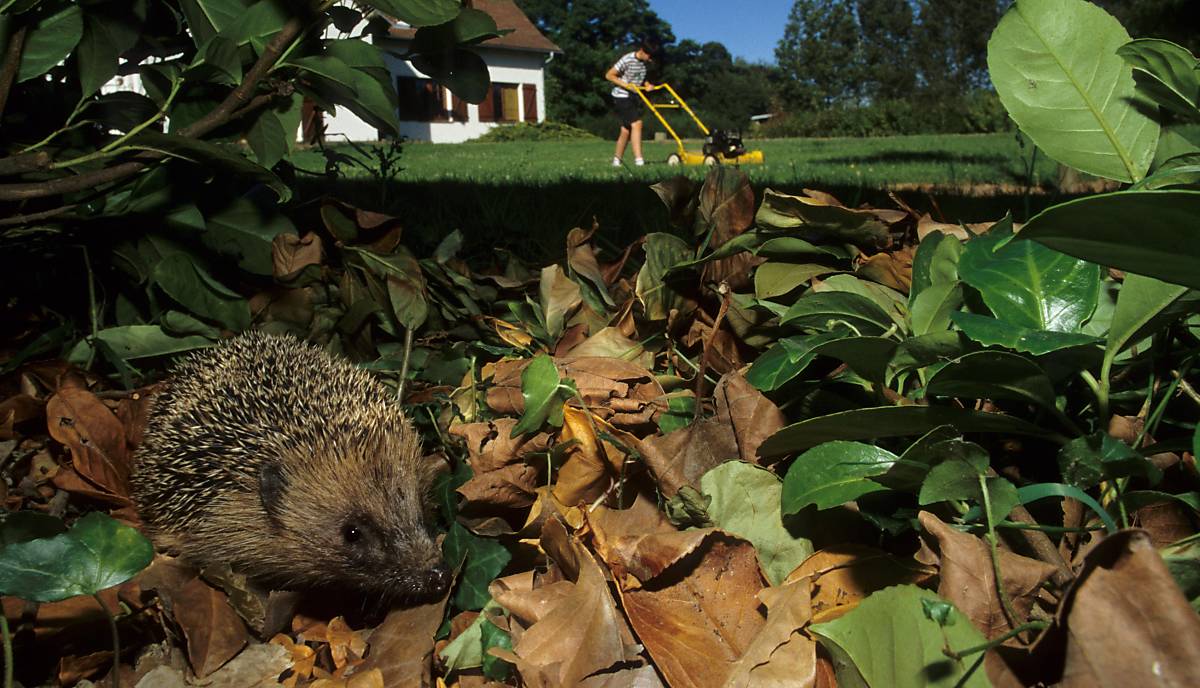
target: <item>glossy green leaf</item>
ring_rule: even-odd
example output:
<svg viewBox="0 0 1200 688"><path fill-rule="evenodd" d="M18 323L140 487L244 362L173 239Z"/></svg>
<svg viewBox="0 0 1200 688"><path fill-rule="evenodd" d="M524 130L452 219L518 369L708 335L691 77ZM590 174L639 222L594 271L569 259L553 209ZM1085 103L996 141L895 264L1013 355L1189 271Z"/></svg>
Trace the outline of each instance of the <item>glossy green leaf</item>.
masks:
<svg viewBox="0 0 1200 688"><path fill-rule="evenodd" d="M145 14L145 2L130 2L122 12L115 3L90 8L84 15L84 29L76 51L81 91L84 96L93 94L118 72L118 57L136 44Z"/></svg>
<svg viewBox="0 0 1200 688"><path fill-rule="evenodd" d="M683 299L670 285L666 280L666 273L676 264L689 260L692 256L692 250L687 243L675 235L658 232L647 234L643 246L645 253L645 261L636 278L636 294L643 305L646 318L652 320L666 320L672 309L680 309L683 305Z"/></svg>
<svg viewBox="0 0 1200 688"><path fill-rule="evenodd" d="M899 372L927 367L963 355L970 347L970 343L963 333L955 331L943 331L907 338L901 342L891 362L894 371Z"/></svg>
<svg viewBox="0 0 1200 688"><path fill-rule="evenodd" d="M67 5L55 13L42 18L28 31L23 46L20 65L16 78L16 82L22 82L42 75L67 58L82 38L84 31L83 13L79 5L73 3Z"/></svg>
<svg viewBox="0 0 1200 688"><path fill-rule="evenodd" d="M986 346L1002 346L1020 352L1039 355L1070 348L1099 344L1102 340L1096 337L1080 333L1058 332L1025 328L993 318L965 312L953 312L950 320L960 328L967 337Z"/></svg>
<svg viewBox="0 0 1200 688"><path fill-rule="evenodd" d="M290 17L286 5L275 0L260 0L249 7L226 33L228 37L239 45L250 43L260 54L266 42L284 26Z"/></svg>
<svg viewBox="0 0 1200 688"><path fill-rule="evenodd" d="M855 373L872 382L883 383L888 366L898 347L898 341L881 337L852 336L837 338L814 347L812 353L837 359L847 364Z"/></svg>
<svg viewBox="0 0 1200 688"><path fill-rule="evenodd" d="M1098 301L1100 280L1100 266L1027 241L1011 241L1010 223L1005 223L974 239L966 244L958 266L962 280L979 291L988 307L997 319L1019 327L1060 332L1076 332L1095 309ZM1025 238L1024 230L1018 237Z"/></svg>
<svg viewBox="0 0 1200 688"><path fill-rule="evenodd" d="M220 323L233 331L242 331L250 326L250 312L246 300L220 283L186 253L179 252L167 256L153 268L152 279L169 296L195 314Z"/></svg>
<svg viewBox="0 0 1200 688"><path fill-rule="evenodd" d="M500 542L474 535L459 523L454 523L444 541L442 547L445 560L450 567L459 570L458 581L452 600L456 608L464 610L480 610L492 599L487 588L513 556Z"/></svg>
<svg viewBox="0 0 1200 688"><path fill-rule="evenodd" d="M1118 297L1116 306L1110 326L1104 360L1103 370L1110 370L1113 361L1120 352L1164 325L1169 317L1161 317L1168 308L1188 291L1186 287L1130 273L1126 276Z"/></svg>
<svg viewBox="0 0 1200 688"><path fill-rule="evenodd" d="M512 429L510 437L515 438L523 434L535 432L548 421L555 426L562 425L562 400L560 396L560 376L552 358L544 354L534 357L521 374L522 390L525 410L520 420Z"/></svg>
<svg viewBox="0 0 1200 688"><path fill-rule="evenodd" d="M290 219L276 208L257 203L246 197L238 197L231 200L229 204L208 217L205 231L201 238L204 244L221 255L234 260L241 269L258 275L269 276L273 273L272 242L278 234L297 232Z"/></svg>
<svg viewBox="0 0 1200 688"><path fill-rule="evenodd" d="M1143 38L1133 40L1119 48L1116 52L1135 70L1134 75L1138 85L1150 95L1157 104L1185 117L1195 119L1200 118L1200 75L1197 58L1182 46L1167 40Z"/></svg>
<svg viewBox="0 0 1200 688"><path fill-rule="evenodd" d="M976 444L959 440L948 440L935 446L939 461L931 467L921 485L917 501L922 505L945 501L970 501L980 506L984 504L983 490L987 489L987 497L991 507L992 522L996 523L1005 519L1010 511L1020 502L1016 488L1006 479L987 475L990 459L986 450Z"/></svg>
<svg viewBox="0 0 1200 688"><path fill-rule="evenodd" d="M859 440L876 438L919 435L941 425L952 425L962 432L989 432L1010 433L1043 438L1061 442L1066 441L1060 435L1018 418L996 413L981 412L946 406L887 406L852 410L809 419L786 426L764 441L757 454L765 459L776 459L834 440Z"/></svg>
<svg viewBox="0 0 1200 688"><path fill-rule="evenodd" d="M791 534L783 524L781 512L782 481L772 472L741 461L728 461L708 471L700 480L701 491L711 499L705 511L717 527L747 540L754 545L761 567L771 585L778 585L815 550L811 541Z"/></svg>
<svg viewBox="0 0 1200 688"><path fill-rule="evenodd" d="M368 5L387 15L397 18L414 27L432 26L452 21L463 7L458 0L365 0L364 4Z"/></svg>
<svg viewBox="0 0 1200 688"><path fill-rule="evenodd" d="M963 248L962 242L956 237L940 232L932 232L922 239L913 258L912 271L912 281L910 289L910 305L914 303L917 296L926 289L937 284L952 284L958 281L958 264Z"/></svg>
<svg viewBox="0 0 1200 688"><path fill-rule="evenodd" d="M463 46L476 44L485 40L509 33L514 29L498 29L495 20L486 12L465 6L452 21L439 25L420 28L415 35L410 49L417 53L428 53L441 52L452 46Z"/></svg>
<svg viewBox="0 0 1200 688"><path fill-rule="evenodd" d="M906 448L886 474L875 478L876 481L894 490L917 493L931 467L945 460L947 456L959 450L956 443L961 441L961 434L951 424L933 428Z"/></svg>
<svg viewBox="0 0 1200 688"><path fill-rule="evenodd" d="M140 148L158 151L173 157L189 161L201 165L205 170L214 175L227 174L264 184L275 192L281 201L287 201L291 196L291 189L273 173L231 149L220 145L188 137L145 130L139 133L130 141L130 145Z"/></svg>
<svg viewBox="0 0 1200 688"><path fill-rule="evenodd" d="M897 459L896 455L873 445L847 441L833 441L820 444L799 455L789 468L784 478L781 496L782 512L785 516L792 515L811 505L820 510L831 508L859 498L864 495L887 490L884 486L868 479L885 474Z"/></svg>
<svg viewBox="0 0 1200 688"><path fill-rule="evenodd" d="M746 380L760 391L769 391L777 389L800 374L817 356L815 348L828 342L846 337L847 333L844 329L836 332L829 332L785 338L779 340L769 349L757 358L746 373Z"/></svg>
<svg viewBox="0 0 1200 688"><path fill-rule="evenodd" d="M848 274L838 274L830 277L813 286L813 294L828 292L841 292L860 295L876 304L884 312L888 314L894 324L903 328L907 319L906 301L904 295L891 288Z"/></svg>
<svg viewBox="0 0 1200 688"><path fill-rule="evenodd" d="M103 513L93 512L79 519L67 532L51 537L7 545L0 552L0 589L4 594L39 602L57 601L80 595L91 595L126 581L147 566L154 557L153 545L135 529L120 523Z"/></svg>
<svg viewBox="0 0 1200 688"><path fill-rule="evenodd" d="M809 627L832 657L839 685L899 688L982 688L991 686L975 654L956 660L946 656L944 649L960 651L982 644L987 641L967 617L934 593L911 585L898 585L874 592L849 612L833 621L813 625ZM926 610L933 607L945 610L941 621L934 620Z"/></svg>
<svg viewBox="0 0 1200 688"><path fill-rule="evenodd" d="M365 67L366 71L351 67L347 62L331 54L302 56L291 60L285 64L301 68L318 79L324 93L338 105L346 107L372 125L394 134L398 132L398 119L394 89L380 82L371 70L378 69L375 63ZM337 49L348 54L355 49L344 46ZM366 58L360 51L355 51L354 58ZM361 43L361 41L339 41L333 43L340 44L350 42Z"/></svg>
<svg viewBox="0 0 1200 688"><path fill-rule="evenodd" d="M171 355L211 346L215 342L202 336L192 335L178 338L167 333L159 325L129 325L100 330L96 336L124 360L133 360L150 357ZM68 360L78 365L86 361L92 348L87 339L82 339L68 355Z"/></svg>
<svg viewBox="0 0 1200 688"><path fill-rule="evenodd" d="M1012 119L1052 158L1090 174L1132 183L1142 178L1150 166L1160 128L1138 101L1131 69L1116 52L1130 40L1126 30L1111 15L1086 0L1018 0L1002 17L988 44L988 67L996 91Z"/></svg>
<svg viewBox="0 0 1200 688"><path fill-rule="evenodd" d="M1017 239L1029 239L1076 257L1176 284L1200 289L1200 272L1195 268L1200 262L1200 191L1173 189L1157 191L1126 191L1090 196L1053 206L1033 217L1018 235Z"/></svg>
<svg viewBox="0 0 1200 688"><path fill-rule="evenodd" d="M1077 500L1090 508L1101 520L1109 534L1117 532L1118 528L1117 524L1104 508L1092 497L1078 488L1070 485L1051 483L1039 483L1018 488L1018 494L1021 504L1026 504L1046 498L1069 498ZM968 513L967 518L972 517Z"/></svg>
<svg viewBox="0 0 1200 688"><path fill-rule="evenodd" d="M506 651L511 651L513 647L512 638L508 632L500 628L487 619L486 614L480 614L484 621L481 627L481 644L483 653L481 659L481 664L485 678L495 681L505 681L512 673L514 665L490 653L489 649L494 647Z"/></svg>
<svg viewBox="0 0 1200 688"><path fill-rule="evenodd" d="M1061 448L1057 458L1062 477L1066 483L1082 489L1093 487L1103 481L1134 476L1144 477L1150 484L1157 484L1163 474L1154 464L1124 443L1100 431L1087 436L1074 439Z"/></svg>
<svg viewBox="0 0 1200 688"><path fill-rule="evenodd" d="M914 336L937 333L949 329L952 315L962 307L963 299L962 286L956 282L945 282L931 285L920 292L912 301L909 311L909 326Z"/></svg>
<svg viewBox="0 0 1200 688"><path fill-rule="evenodd" d="M429 75L448 88L456 95L466 102L477 104L482 102L489 96L491 83L486 61L475 52L460 48L451 50L414 56L411 63L422 72Z"/></svg>
<svg viewBox="0 0 1200 688"><path fill-rule="evenodd" d="M229 30L235 30L246 8L245 3L241 0L180 0L179 6L186 20L189 31L197 47L201 47L218 33Z"/></svg>
<svg viewBox="0 0 1200 688"><path fill-rule="evenodd" d="M968 354L945 365L928 381L925 394L970 399L1004 399L1024 402L1050 409L1055 408L1055 392L1051 380L1037 363L1023 356L1000 351L983 351Z"/></svg>
<svg viewBox="0 0 1200 688"><path fill-rule="evenodd" d="M1155 168L1154 172L1131 188L1139 190L1157 190L1180 186L1196 187L1200 185L1200 153L1193 152L1181 154L1167 159Z"/></svg>
<svg viewBox="0 0 1200 688"><path fill-rule="evenodd" d="M781 324L810 329L830 331L835 329L849 327L862 335L880 335L894 327L893 319L874 302L861 295L843 292L808 293L799 299L789 308L781 319Z"/></svg>
<svg viewBox="0 0 1200 688"><path fill-rule="evenodd" d="M850 258L848 252L840 246L823 245L819 246L800 238L789 236L773 236L767 233L753 230L747 234L755 235L756 239L750 249L755 255L774 261L794 262L800 259L845 259Z"/></svg>

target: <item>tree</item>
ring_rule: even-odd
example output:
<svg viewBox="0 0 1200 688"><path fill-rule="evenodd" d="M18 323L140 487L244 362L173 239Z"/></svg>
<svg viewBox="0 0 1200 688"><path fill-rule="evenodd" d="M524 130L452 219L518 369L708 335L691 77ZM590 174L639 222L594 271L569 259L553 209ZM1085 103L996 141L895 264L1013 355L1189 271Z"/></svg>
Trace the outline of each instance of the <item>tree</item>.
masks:
<svg viewBox="0 0 1200 688"><path fill-rule="evenodd" d="M776 49L776 59L782 74L783 96L788 103L796 107L811 109L832 105L859 102L863 95L861 75L862 47L853 4L848 0L795 0L782 37Z"/></svg>
<svg viewBox="0 0 1200 688"><path fill-rule="evenodd" d="M1139 0L1133 3L1126 0L1094 0L1097 4L1115 16L1134 38L1160 38L1173 41L1187 48L1194 54L1200 54L1200 10L1200 4L1194 0Z"/></svg>
<svg viewBox="0 0 1200 688"><path fill-rule="evenodd" d="M916 73L912 60L914 49L913 44L915 29L912 7L908 0L858 0L856 9L861 32L864 86L870 99L902 99L911 96L916 85Z"/></svg>
<svg viewBox="0 0 1200 688"><path fill-rule="evenodd" d="M645 36L655 37L664 46L675 41L670 26L651 9L647 0L518 0L518 4L540 30L563 49L563 54L555 57L547 67L547 118L578 126L605 115L608 110L607 94L611 91L603 76L623 51L630 50Z"/></svg>
<svg viewBox="0 0 1200 688"><path fill-rule="evenodd" d="M913 48L913 62L919 70L921 91L928 95L940 96L961 95L980 88L990 88L987 72L987 41L1003 13L1003 8L1011 3L1007 0L983 0L976 2L962 2L958 0L918 0L919 29L916 33Z"/></svg>

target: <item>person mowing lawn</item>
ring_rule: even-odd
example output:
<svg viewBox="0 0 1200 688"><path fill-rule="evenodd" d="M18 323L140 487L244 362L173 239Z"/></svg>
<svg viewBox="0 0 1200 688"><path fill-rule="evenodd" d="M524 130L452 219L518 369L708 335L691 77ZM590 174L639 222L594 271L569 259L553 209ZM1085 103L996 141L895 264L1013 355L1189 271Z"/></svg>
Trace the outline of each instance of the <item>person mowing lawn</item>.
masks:
<svg viewBox="0 0 1200 688"><path fill-rule="evenodd" d="M644 165L641 141L643 124L642 119L642 104L632 91L653 86L646 82L647 64L656 60L659 53L659 45L653 38L644 38L636 51L625 54L608 70L605 76L606 80L614 84L611 94L614 112L621 122L621 129L616 144L612 166L617 167L622 166L622 158L627 144L631 139L636 165Z"/></svg>

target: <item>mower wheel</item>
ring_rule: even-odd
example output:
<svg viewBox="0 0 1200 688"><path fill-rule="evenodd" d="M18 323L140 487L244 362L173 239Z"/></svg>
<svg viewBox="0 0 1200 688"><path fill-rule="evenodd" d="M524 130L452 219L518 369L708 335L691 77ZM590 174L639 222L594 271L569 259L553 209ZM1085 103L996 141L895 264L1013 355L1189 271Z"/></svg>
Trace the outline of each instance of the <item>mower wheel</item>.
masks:
<svg viewBox="0 0 1200 688"><path fill-rule="evenodd" d="M719 164L719 160L714 156L710 155L706 155L703 159L704 165L709 166L714 166Z"/></svg>
<svg viewBox="0 0 1200 688"><path fill-rule="evenodd" d="M679 154L673 153L667 157L666 161L668 165L673 166L677 166L681 164L682 160Z"/></svg>

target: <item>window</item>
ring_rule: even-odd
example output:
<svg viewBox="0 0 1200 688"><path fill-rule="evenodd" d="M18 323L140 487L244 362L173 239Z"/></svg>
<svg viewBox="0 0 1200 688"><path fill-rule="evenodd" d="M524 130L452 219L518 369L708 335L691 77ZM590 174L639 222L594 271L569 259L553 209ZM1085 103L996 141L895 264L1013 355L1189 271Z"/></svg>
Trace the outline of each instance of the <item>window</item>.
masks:
<svg viewBox="0 0 1200 688"><path fill-rule="evenodd" d="M480 122L516 122L520 120L520 92L517 84L499 83L493 83L491 92L479 106Z"/></svg>
<svg viewBox="0 0 1200 688"><path fill-rule="evenodd" d="M449 114L445 105L446 89L428 79L421 79L409 77L397 77L398 115L401 121L438 122L449 121Z"/></svg>

